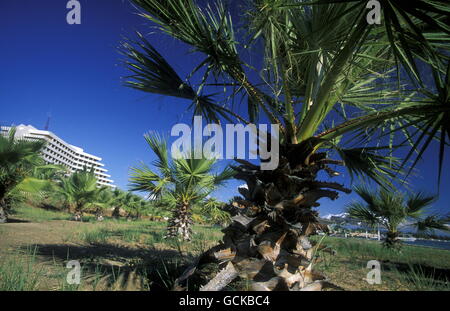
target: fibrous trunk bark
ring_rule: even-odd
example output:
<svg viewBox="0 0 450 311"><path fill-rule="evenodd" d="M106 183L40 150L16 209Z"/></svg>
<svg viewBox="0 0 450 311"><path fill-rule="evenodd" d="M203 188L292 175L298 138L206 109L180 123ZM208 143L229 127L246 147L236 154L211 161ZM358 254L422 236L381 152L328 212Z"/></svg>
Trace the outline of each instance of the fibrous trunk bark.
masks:
<svg viewBox="0 0 450 311"><path fill-rule="evenodd" d="M116 218L116 219L120 217L120 206L116 206L113 211L112 213L112 217Z"/></svg>
<svg viewBox="0 0 450 311"><path fill-rule="evenodd" d="M307 143L280 146L280 164L276 170L261 170L260 166L241 160L236 160L241 164L234 168L237 172L236 178L246 181L247 187L239 187L240 196L235 198L228 208L233 215L232 222L224 231L223 243L212 248L200 256L195 265L175 282L179 286L204 264L213 261L217 262L222 266L232 263L234 274L247 281L252 290L320 290L326 287L334 287L323 274L313 270L313 266L317 259L317 252L322 249L332 251L319 243L311 243L307 237L320 231L328 232L328 227L318 221L318 212L313 209L319 205L318 200L322 198L338 199L338 191L349 193L349 189L338 183L317 180L318 171L324 170L331 177L340 175L328 165L344 165L341 161L328 160L325 153L313 153ZM234 278L223 276L225 269L220 274L220 280L231 280Z"/></svg>
<svg viewBox="0 0 450 311"><path fill-rule="evenodd" d="M0 202L0 223L6 223L8 220L8 216L3 202Z"/></svg>
<svg viewBox="0 0 450 311"><path fill-rule="evenodd" d="M187 241L191 240L192 231L191 226L192 224L191 215L189 211L189 204L180 204L173 212L173 214L168 224L166 237L170 238L175 237L180 238L183 240Z"/></svg>
<svg viewBox="0 0 450 311"><path fill-rule="evenodd" d="M388 231L386 235L386 237L383 244L384 244L385 247L393 249L397 249L401 247L401 242L398 237L399 237L399 233L397 232Z"/></svg>
<svg viewBox="0 0 450 311"><path fill-rule="evenodd" d="M82 222L83 220L82 221L83 214L82 209L82 205L77 203L75 206L74 216L74 220L77 221L78 221Z"/></svg>

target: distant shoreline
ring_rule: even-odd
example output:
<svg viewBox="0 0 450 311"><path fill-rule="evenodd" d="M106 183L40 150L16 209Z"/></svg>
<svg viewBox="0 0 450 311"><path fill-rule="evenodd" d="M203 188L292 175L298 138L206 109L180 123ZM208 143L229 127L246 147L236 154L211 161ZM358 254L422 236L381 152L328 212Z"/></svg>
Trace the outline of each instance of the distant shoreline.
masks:
<svg viewBox="0 0 450 311"><path fill-rule="evenodd" d="M416 238L416 241L402 241L405 245L421 247L424 247L437 249L446 250L450 251L450 241L446 240L426 239L420 238ZM333 237L347 239L354 239L371 241L378 242L383 242L375 239L367 238L360 236L350 236L348 237L335 235L329 237ZM446 243L444 244L439 244L441 243Z"/></svg>

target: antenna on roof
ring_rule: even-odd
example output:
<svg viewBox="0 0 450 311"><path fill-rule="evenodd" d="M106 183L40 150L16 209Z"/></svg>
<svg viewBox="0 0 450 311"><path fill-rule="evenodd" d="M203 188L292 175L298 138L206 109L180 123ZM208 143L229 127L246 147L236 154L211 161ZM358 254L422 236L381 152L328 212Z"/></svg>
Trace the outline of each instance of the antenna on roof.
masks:
<svg viewBox="0 0 450 311"><path fill-rule="evenodd" d="M48 131L51 117L51 115L49 112L47 115L47 120L45 125L44 128L45 131Z"/></svg>

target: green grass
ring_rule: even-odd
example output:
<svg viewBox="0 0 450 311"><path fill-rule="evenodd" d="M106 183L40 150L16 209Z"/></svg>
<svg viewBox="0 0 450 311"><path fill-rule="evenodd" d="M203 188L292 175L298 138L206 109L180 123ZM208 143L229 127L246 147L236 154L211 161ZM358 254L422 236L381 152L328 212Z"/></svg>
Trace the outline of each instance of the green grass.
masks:
<svg viewBox="0 0 450 311"><path fill-rule="evenodd" d="M422 264L439 268L450 269L450 251L446 250L429 248L425 247L408 245L403 245L400 252L387 249L381 245L381 242L351 238L346 239L333 237L326 237L323 242L325 244L337 251L338 253L347 257L365 260L373 260L397 262L408 264ZM317 240L316 236L313 240Z"/></svg>
<svg viewBox="0 0 450 311"><path fill-rule="evenodd" d="M37 208L24 204L23 204L16 208L15 208L12 214L12 217L17 218L34 221L35 222L42 222L54 220L67 220L71 219L71 215L65 212L61 211L62 212L46 210L41 208Z"/></svg>
<svg viewBox="0 0 450 311"><path fill-rule="evenodd" d="M330 247L338 253L334 256L324 252L320 252L321 262L318 263L316 268L320 271L332 276L332 281L342 282L353 285L357 288L367 290L450 290L448 275L450 275L450 251L417 246L403 245L400 252L387 249L379 242L352 238L347 239L332 237L327 237L321 242ZM361 281L365 274L369 271L366 266L369 260L376 260L380 262L381 266L382 286L378 285L369 285ZM348 282L349 276L349 272L355 274L356 279L354 283ZM313 237L313 240L318 241L320 237ZM436 273L439 269L440 273Z"/></svg>
<svg viewBox="0 0 450 311"><path fill-rule="evenodd" d="M398 277L408 284L410 289L416 291L450 291L450 280L444 281L436 279L434 274L428 274L420 267L416 268L410 265L408 273L402 273L397 270Z"/></svg>
<svg viewBox="0 0 450 311"><path fill-rule="evenodd" d="M0 262L0 291L32 291L37 289L39 285L39 282L42 276L42 270L39 269L36 264L36 248L28 248L25 253L20 254L18 253L11 257L6 258Z"/></svg>
<svg viewBox="0 0 450 311"><path fill-rule="evenodd" d="M408 245L404 245L400 252L387 250L379 242L352 238L320 237L316 236L311 240L319 241L335 250L338 254L334 255L324 252L318 252L321 259L314 268L325 273L336 284L352 290L450 290L449 280L445 277L450 274L450 251ZM150 255L130 258L110 258L123 263L126 271L137 269L149 289L157 287L162 290L171 288L175 279L182 273L183 266L191 262L198 255L218 243L223 235L219 226L194 225L192 241L186 242L173 238L164 238L167 223L144 220L132 220L107 218L102 222L97 222L94 217L85 217L83 224L65 222L58 226L65 243L96 245L115 245L115 247L146 249ZM35 290L39 288L58 290L114 290L114 285L105 288L105 277L111 285L119 278L120 268L106 268L102 262L103 255L87 258L85 264L89 264L90 268L82 273L83 277L82 285L69 285L66 281L67 269L60 263L55 263L45 271L44 279L50 279L51 286L41 282L43 273L36 262L35 252L5 255L0 261L0 290ZM24 205L16 209L16 217L33 222L40 222L70 219L70 214L45 210ZM363 280L368 271L366 265L369 260L379 260L382 266L382 285L370 285ZM246 290L245 283L232 283L228 288ZM159 257L158 251L176 251L168 257Z"/></svg>
<svg viewBox="0 0 450 311"><path fill-rule="evenodd" d="M80 234L80 239L89 244L103 244L107 242L107 241L113 234L112 232L105 228L100 228L98 229L90 230L86 230Z"/></svg>
<svg viewBox="0 0 450 311"><path fill-rule="evenodd" d="M165 238L165 226L158 222L143 221L127 222L124 223L113 220L99 223L89 227L78 233L70 233L66 239L68 241L81 240L89 244L104 244L116 240L128 243L133 243L137 242L151 246L158 244L178 250L182 252L191 251L197 253L204 251L220 240L223 234L216 228L210 228L203 226L200 228L194 228L194 232L192 240L188 242L182 241L175 238Z"/></svg>

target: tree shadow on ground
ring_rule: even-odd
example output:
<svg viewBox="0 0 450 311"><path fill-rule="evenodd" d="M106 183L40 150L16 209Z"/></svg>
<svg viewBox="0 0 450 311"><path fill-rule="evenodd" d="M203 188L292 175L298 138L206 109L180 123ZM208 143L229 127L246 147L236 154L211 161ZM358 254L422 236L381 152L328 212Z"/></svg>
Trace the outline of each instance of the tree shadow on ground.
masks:
<svg viewBox="0 0 450 311"><path fill-rule="evenodd" d="M413 271L425 277L437 280L437 281L448 282L450 281L450 269L438 268L422 264L415 263L415 264L396 262L394 262L387 260L382 261L382 265L384 269L389 271L396 270L403 274L408 274Z"/></svg>
<svg viewBox="0 0 450 311"><path fill-rule="evenodd" d="M89 283L98 282L103 284L102 289L113 290L141 290L164 291L172 289L175 279L180 276L183 272L193 260L193 256L181 256L179 252L171 249L158 249L149 247L135 248L104 243L97 244L79 245L57 244L36 244L25 246L22 249L29 249L31 246L36 249L36 254L40 260L55 263L64 267L70 260L78 260L81 265L83 273L86 276L85 281Z"/></svg>
<svg viewBox="0 0 450 311"><path fill-rule="evenodd" d="M30 223L30 221L22 219L16 218L8 218L7 224L8 223Z"/></svg>

